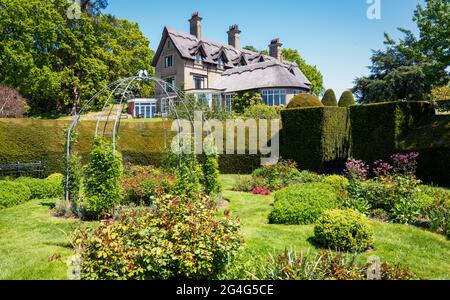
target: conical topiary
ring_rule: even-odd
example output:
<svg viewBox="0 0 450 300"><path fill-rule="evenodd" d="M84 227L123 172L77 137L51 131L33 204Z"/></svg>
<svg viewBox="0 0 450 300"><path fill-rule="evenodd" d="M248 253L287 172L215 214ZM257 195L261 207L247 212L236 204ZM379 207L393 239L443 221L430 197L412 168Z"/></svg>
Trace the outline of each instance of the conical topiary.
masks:
<svg viewBox="0 0 450 300"><path fill-rule="evenodd" d="M325 93L323 97L322 102L324 106L337 107L338 105L337 99L335 93L332 89L328 89Z"/></svg>
<svg viewBox="0 0 450 300"><path fill-rule="evenodd" d="M297 95L293 98L291 100L287 106L287 108L293 108L312 107L324 107L324 106L318 97L315 96L310 94L300 94L298 95Z"/></svg>
<svg viewBox="0 0 450 300"><path fill-rule="evenodd" d="M348 107L356 104L356 102L351 91L345 91L341 96L339 102L339 107Z"/></svg>

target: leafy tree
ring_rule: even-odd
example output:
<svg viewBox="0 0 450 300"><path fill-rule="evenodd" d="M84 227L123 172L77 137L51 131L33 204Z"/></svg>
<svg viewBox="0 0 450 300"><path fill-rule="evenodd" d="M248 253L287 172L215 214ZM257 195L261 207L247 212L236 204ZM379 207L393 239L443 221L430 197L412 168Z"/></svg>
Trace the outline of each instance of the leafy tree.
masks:
<svg viewBox="0 0 450 300"><path fill-rule="evenodd" d="M18 91L10 88L4 85L0 85L0 118L19 118L23 117L27 109L25 100L21 96Z"/></svg>
<svg viewBox="0 0 450 300"><path fill-rule="evenodd" d="M148 41L143 35L136 24L109 16L96 15L91 17L86 13L82 13L79 19L69 19L67 15L71 2L64 0L1 0L0 19L0 56L0 82L19 89L22 94L29 100L33 112L58 111L64 113L75 112L101 88L121 77L135 75L139 69L151 69L152 52L148 47ZM96 6L101 8L100 1L94 1Z"/></svg>
<svg viewBox="0 0 450 300"><path fill-rule="evenodd" d="M356 104L356 102L353 95L351 91L345 91L341 96L339 102L339 107L348 107Z"/></svg>
<svg viewBox="0 0 450 300"><path fill-rule="evenodd" d="M232 99L233 111L239 114L240 114L244 113L247 108L258 104L261 104L263 99L260 93L243 92L238 94L234 95Z"/></svg>
<svg viewBox="0 0 450 300"><path fill-rule="evenodd" d="M385 50L374 51L372 58L372 64L370 68L371 75L364 77L357 78L353 90L360 103L365 103L404 100L421 100L429 98L431 91L433 87L446 85L449 80L449 75L446 69L449 65L449 34L450 2L446 0L427 0L425 9L420 5L416 8L414 19L419 27L420 35L418 39L411 31L404 29L398 29L404 34L404 38L397 42L392 39L389 35L385 34Z"/></svg>
<svg viewBox="0 0 450 300"><path fill-rule="evenodd" d="M297 63L300 69L303 73L308 79L311 83L311 91L313 94L318 96L322 94L324 90L323 83L323 77L321 73L316 66L309 65L305 61L299 54L298 50L292 49L283 49L282 52L283 58L284 60Z"/></svg>
<svg viewBox="0 0 450 300"><path fill-rule="evenodd" d="M98 14L101 10L105 9L108 5L108 0L80 0L80 7L82 11L92 15Z"/></svg>
<svg viewBox="0 0 450 300"><path fill-rule="evenodd" d="M242 48L249 51L250 51L259 53L260 51L253 46L252 45L248 45Z"/></svg>
<svg viewBox="0 0 450 300"><path fill-rule="evenodd" d="M431 95L431 99L435 101L444 100L450 100L450 87L448 84L447 86L437 87L432 90Z"/></svg>
<svg viewBox="0 0 450 300"><path fill-rule="evenodd" d="M328 89L325 93L323 98L322 99L322 103L326 106L338 106L338 104L334 90L330 89Z"/></svg>

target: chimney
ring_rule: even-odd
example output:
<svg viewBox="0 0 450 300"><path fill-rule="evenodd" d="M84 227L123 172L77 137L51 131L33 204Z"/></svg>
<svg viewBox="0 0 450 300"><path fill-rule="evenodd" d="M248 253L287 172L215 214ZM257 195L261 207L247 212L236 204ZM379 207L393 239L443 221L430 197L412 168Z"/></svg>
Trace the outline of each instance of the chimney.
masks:
<svg viewBox="0 0 450 300"><path fill-rule="evenodd" d="M189 20L190 24L190 34L196 36L199 41L202 37L202 28L201 23L202 19L200 16L199 12L195 12L194 14L193 12L191 19Z"/></svg>
<svg viewBox="0 0 450 300"><path fill-rule="evenodd" d="M280 61L282 61L282 52L281 47L283 44L279 41L281 40L277 38L272 40L269 46L270 51L270 56Z"/></svg>
<svg viewBox="0 0 450 300"><path fill-rule="evenodd" d="M228 44L232 46L237 49L240 49L240 35L241 31L239 29L238 25L233 25L229 27L228 36Z"/></svg>

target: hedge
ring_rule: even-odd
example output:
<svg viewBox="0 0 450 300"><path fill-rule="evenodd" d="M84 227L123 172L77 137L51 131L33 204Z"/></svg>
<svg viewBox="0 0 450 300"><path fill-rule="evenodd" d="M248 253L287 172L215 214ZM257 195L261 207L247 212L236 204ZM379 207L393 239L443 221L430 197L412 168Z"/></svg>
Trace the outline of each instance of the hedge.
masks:
<svg viewBox="0 0 450 300"><path fill-rule="evenodd" d="M350 108L351 136L351 155L356 158L371 162L380 159L388 159L391 155L400 151L399 142L410 130L422 120L430 117L434 115L434 108L429 102L393 102L386 103L352 106Z"/></svg>
<svg viewBox="0 0 450 300"><path fill-rule="evenodd" d="M6 164L19 162L29 162L42 161L45 167L45 174L49 175L53 173L64 173L65 167L65 128L72 122L65 120L10 119L0 119L0 164ZM118 148L122 152L124 159L134 164L149 165L160 165L165 144L164 139L166 129L167 141L171 140L175 133L170 131L171 122L152 121L126 120L121 123L118 139ZM250 173L260 166L260 155L247 155L220 155L219 160L220 169L222 173ZM96 121L81 121L77 129L79 134L78 141L74 146L74 150L82 156L84 164L86 163L93 144Z"/></svg>
<svg viewBox="0 0 450 300"><path fill-rule="evenodd" d="M286 159L291 159L297 162L298 166L302 169L306 169L317 172L331 172L342 167L345 160L348 155L349 147L349 131L348 112L347 108L329 107L321 108L305 108L287 109L282 111L281 156Z"/></svg>

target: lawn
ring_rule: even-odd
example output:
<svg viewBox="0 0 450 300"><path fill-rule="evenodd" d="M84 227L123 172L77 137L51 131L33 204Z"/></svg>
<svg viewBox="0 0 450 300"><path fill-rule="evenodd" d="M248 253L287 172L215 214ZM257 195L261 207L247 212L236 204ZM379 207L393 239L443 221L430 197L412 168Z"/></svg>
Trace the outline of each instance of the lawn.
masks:
<svg viewBox="0 0 450 300"><path fill-rule="evenodd" d="M71 254L68 236L73 228L77 226L76 221L56 218L51 215L49 208L50 200L34 200L27 203L14 207L8 209L0 210L0 280L10 279L19 280L23 279L26 280L67 279L66 271L67 273L66 260Z"/></svg>
<svg viewBox="0 0 450 300"><path fill-rule="evenodd" d="M234 175L223 175L222 179L225 188L224 197L231 203L227 209L232 211L233 215L240 217L242 230L245 241L245 259L251 259L256 262L267 259L269 253L282 252L286 248L293 248L299 251L318 251L313 242L313 226L300 226L270 225L267 218L273 201L273 196L260 196L230 191L234 181ZM370 256L375 255L390 263L395 263L399 262L413 271L422 279L450 279L450 241L443 236L416 227L396 224L390 224L373 221L375 244L375 249L361 255L360 260L365 261Z"/></svg>
<svg viewBox="0 0 450 300"><path fill-rule="evenodd" d="M69 235L73 228L77 226L78 222L74 220L69 220L53 217L49 208L50 200L34 200L27 203L8 209L0 210L0 279L66 279L66 260L71 254L69 242ZM313 234L313 226L297 226L269 225L267 219L273 200L273 196L257 196L246 193L240 193L231 191L236 175L222 175L222 181L225 189L224 196L230 203L227 209L231 210L233 214L241 218L241 229L245 240L244 251L241 258L252 264L257 264L267 259L269 253L280 252L286 248L293 247L298 251L317 250L312 240ZM369 255L378 255L381 259L392 263L399 262L408 267L424 279L450 279L450 242L445 237L414 227L402 225L372 222L375 230L375 250L362 254L360 260L365 261ZM84 223L84 226L94 226L95 223Z"/></svg>

